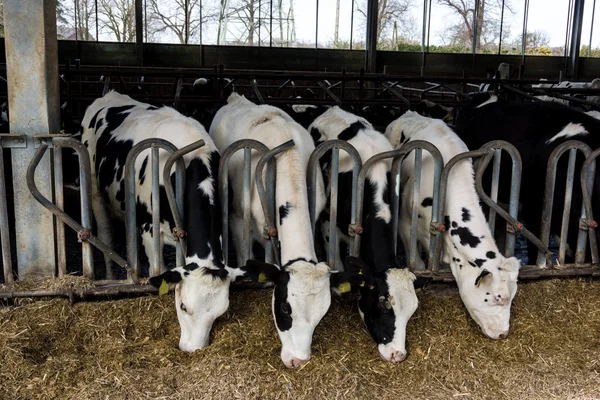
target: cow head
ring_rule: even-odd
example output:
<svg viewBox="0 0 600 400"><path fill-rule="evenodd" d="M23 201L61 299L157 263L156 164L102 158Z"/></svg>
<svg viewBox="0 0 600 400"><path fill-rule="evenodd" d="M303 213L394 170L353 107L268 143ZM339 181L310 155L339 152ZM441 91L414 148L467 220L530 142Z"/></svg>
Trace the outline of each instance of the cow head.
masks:
<svg viewBox="0 0 600 400"><path fill-rule="evenodd" d="M516 257L506 258L502 257L496 265L487 265L482 268L467 266L459 270L452 265L453 273L457 280L460 295L470 315L480 327L485 335L492 339L502 339L508 336L510 324L510 308L517 289L517 280L520 266L520 262Z"/></svg>
<svg viewBox="0 0 600 400"><path fill-rule="evenodd" d="M294 262L283 269L271 264L248 260L246 266L242 268L250 279L257 282L271 282L275 285L272 301L272 309L276 327L282 344L281 359L288 368L297 367L306 363L311 358L311 350L312 336L315 328L328 310L331 303L331 286L338 286L342 283L350 280L352 276L342 273L331 273L326 263L315 263L302 260Z"/></svg>
<svg viewBox="0 0 600 400"><path fill-rule="evenodd" d="M195 262L182 267L177 267L158 276L150 278L150 284L158 288L175 284L175 304L181 331L179 346L180 350L190 352L204 348L208 346L210 333L214 321L220 316L225 313L229 305L229 290L230 282L235 280L237 270L227 267L217 268L201 267Z"/></svg>
<svg viewBox="0 0 600 400"><path fill-rule="evenodd" d="M418 301L414 287L415 275L406 268L390 268L384 272L373 273L364 262L354 257L347 257L346 262L346 270L353 270L359 269L358 273L364 273L364 284L360 286L359 313L365 324L370 335L377 344L381 356L384 360L392 362L400 362L404 360L407 354L406 347L406 331L407 323L418 307Z"/></svg>

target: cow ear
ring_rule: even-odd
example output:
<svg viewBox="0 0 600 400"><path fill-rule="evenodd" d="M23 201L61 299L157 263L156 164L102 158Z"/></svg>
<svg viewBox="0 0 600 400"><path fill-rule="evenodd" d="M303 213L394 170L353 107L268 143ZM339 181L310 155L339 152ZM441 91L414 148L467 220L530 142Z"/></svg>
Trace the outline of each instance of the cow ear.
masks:
<svg viewBox="0 0 600 400"><path fill-rule="evenodd" d="M331 288L341 294L348 292L355 288L359 286L364 286L368 278L363 274L354 273L348 272L333 272L330 276L330 284Z"/></svg>
<svg viewBox="0 0 600 400"><path fill-rule="evenodd" d="M486 280L486 276L488 280L489 279L494 275L489 271L487 269L483 269L479 276L476 278L475 282L475 286L479 287L480 284Z"/></svg>
<svg viewBox="0 0 600 400"><path fill-rule="evenodd" d="M160 275L153 277L149 278L149 283L154 287L159 289L159 295L163 295L167 293L171 285L179 283L183 278L183 270L180 268L175 268Z"/></svg>
<svg viewBox="0 0 600 400"><path fill-rule="evenodd" d="M365 262L357 257L351 256L347 256L344 263L344 267L346 272L358 274L369 274L369 265Z"/></svg>
<svg viewBox="0 0 600 400"><path fill-rule="evenodd" d="M258 261L254 260L248 260L245 266L240 268L244 272L244 276L255 282L261 283L268 282L276 282L281 272L279 268L276 265Z"/></svg>

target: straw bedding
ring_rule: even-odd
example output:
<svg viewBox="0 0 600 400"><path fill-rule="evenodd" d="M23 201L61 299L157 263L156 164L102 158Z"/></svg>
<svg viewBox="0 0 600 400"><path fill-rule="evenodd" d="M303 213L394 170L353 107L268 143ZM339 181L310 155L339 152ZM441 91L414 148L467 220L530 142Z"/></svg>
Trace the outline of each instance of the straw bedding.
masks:
<svg viewBox="0 0 600 400"><path fill-rule="evenodd" d="M279 341L271 318L269 290L232 291L230 311L215 324L210 347L192 355L177 350L179 331L172 295L81 303L72 306L64 299L25 301L0 309L0 399L122 399L285 398L496 399L600 399L600 281L578 279L541 281L521 284L513 306L511 334L505 341L492 341L485 338L467 315L455 288L451 286L430 286L419 292L420 307L407 327L409 357L404 363L394 365L381 361L374 344L364 329L351 298L334 300L330 311L315 331L312 360L300 370L287 370L279 360Z"/></svg>

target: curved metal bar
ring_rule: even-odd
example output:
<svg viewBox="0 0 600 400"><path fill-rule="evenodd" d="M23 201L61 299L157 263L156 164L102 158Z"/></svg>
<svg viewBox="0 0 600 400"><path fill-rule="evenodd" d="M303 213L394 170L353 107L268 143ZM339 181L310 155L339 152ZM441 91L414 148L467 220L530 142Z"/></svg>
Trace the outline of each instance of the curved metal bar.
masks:
<svg viewBox="0 0 600 400"><path fill-rule="evenodd" d="M163 139L155 138L144 140L136 144L129 152L126 159L125 168L125 186L126 190L125 203L125 212L126 216L125 220L127 244L127 257L129 265L135 270L136 276L140 276L140 268L138 260L138 236L136 208L135 173L135 162L142 151L152 148L159 148L172 153L176 152L177 148L171 143ZM160 251L160 248L151 250L153 251L156 262L163 256ZM152 213L160 213L160 206L157 204L153 204ZM157 158L156 162L160 161Z"/></svg>
<svg viewBox="0 0 600 400"><path fill-rule="evenodd" d="M432 144L428 142L419 140L415 140L403 145L397 149L375 155L365 162L359 173L356 206L356 220L352 220L352 224L356 226L356 229L362 231L362 225L365 181L369 169L376 163L389 158L393 158L392 167L399 170L400 160L413 150L418 149L423 149L429 152L435 160L435 172L441 171L441 166L443 163L443 159L438 149ZM434 174L434 193L431 225L437 227L438 223L438 219L436 213L440 207L439 199L442 198L440 193L441 187L439 183L440 178L440 174ZM358 257L360 250L360 244L361 238L359 234L354 237L354 251L353 256ZM442 242L437 238L438 229L432 229L433 239L431 242L431 247L437 246L437 242ZM400 195L401 189L398 184L398 196ZM430 267L435 269L436 262ZM410 254L411 249L405 249ZM409 265L413 270L415 265ZM416 224L416 220L411 222ZM415 254L417 250L412 250ZM430 255L430 261L433 257Z"/></svg>
<svg viewBox="0 0 600 400"><path fill-rule="evenodd" d="M496 140L484 144L482 148L492 149L496 150L495 154L500 150L504 150L508 153L512 160L511 187L509 202L509 213L516 221L518 218L518 213L520 192L522 171L522 159L520 154L516 147L506 141ZM507 225L507 233L505 255L507 257L513 256L515 247L517 226L511 225ZM478 194L482 199L482 192L485 196L482 186L480 192L478 184L476 186ZM496 213L496 209L492 207L494 214ZM498 176L500 166L498 165ZM497 156L494 155L496 161ZM498 156L498 164L500 161Z"/></svg>
<svg viewBox="0 0 600 400"><path fill-rule="evenodd" d="M382 86L384 86L387 91L388 91L404 103L409 110L411 106L411 102L399 93L390 85L385 82L381 82Z"/></svg>
<svg viewBox="0 0 600 400"><path fill-rule="evenodd" d="M179 244L177 248L177 261L179 267L185 265L185 258L187 250L183 220L184 216L184 203L183 198L185 191L185 163L183 159L185 155L202 147L205 145L204 140L199 140L176 151L171 154L165 163L163 171L163 183L171 212L173 216L175 224L174 231L174 235ZM176 172L176 182L177 194L174 193L171 180L171 174L172 166L177 161Z"/></svg>
<svg viewBox="0 0 600 400"><path fill-rule="evenodd" d="M336 139L334 140L328 140L320 144L312 153L309 159L307 171L308 193L310 219L313 236L316 240L316 204L318 173L321 169L319 161L328 151L335 151L344 150L352 160L353 164L351 210L351 221L356 219L356 206L358 178L359 172L362 167L362 160L359 153L352 145L345 141ZM335 250L337 230L337 187L334 193L332 186L330 194L330 243L328 255L328 264L333 270L335 266ZM330 175L333 177L339 175L339 158L336 163L332 156L332 163L330 167ZM348 234L353 237L357 233L351 224L348 228ZM351 255L354 249L353 241L350 248ZM336 200L331 200L335 197Z"/></svg>
<svg viewBox="0 0 600 400"><path fill-rule="evenodd" d="M269 151L268 147L259 141L251 139L244 139L235 142L227 147L221 156L218 173L219 189L219 197L221 202L222 234L222 245L224 257L224 264L229 266L229 198L228 194L229 188L229 183L228 179L229 171L228 167L231 157L238 151L242 149L249 149L257 151L264 155ZM252 220L244 217L244 239L245 237L244 249L235 249L243 254L242 261L244 264L247 260L248 250L252 244L250 240L249 233L251 229ZM246 198L246 193L243 194L244 200L243 209L251 207L249 202L251 198L249 191ZM251 169L248 168L243 171L245 181L250 179L251 173ZM265 257L270 251L270 249L265 249ZM244 158L250 158L246 153Z"/></svg>
<svg viewBox="0 0 600 400"><path fill-rule="evenodd" d="M559 158L568 150L575 149L581 151L587 158L592 151L589 146L582 142L573 140L569 140L561 144L555 148L549 157L546 172L544 198L544 207L541 220L540 238L546 247L548 246L550 233L553 206L557 165ZM537 259L537 265L543 267L545 264L545 255L540 252ZM569 186L569 179L567 179L567 191ZM566 238L561 238L561 240L566 240Z"/></svg>
<svg viewBox="0 0 600 400"><path fill-rule="evenodd" d="M274 204L275 200L275 191L273 191L273 197L270 199L263 184L263 178L262 173L266 164L278 154L296 145L292 140L290 140L272 149L262 156L256 167L255 176L255 181L265 217L266 225L265 230L273 246L273 252L277 265L281 266L280 258L276 238L277 234L277 230L274 224L275 212ZM271 169L272 171L275 167L274 165ZM275 182L276 178L272 180Z"/></svg>
<svg viewBox="0 0 600 400"><path fill-rule="evenodd" d="M587 227L593 264L600 264L599 250L596 237L597 233L596 229L598 224L594 219L592 204L592 190L594 183L596 171L596 160L600 155L600 147L588 155L582 167L581 178L581 182L585 214L582 213L582 217L580 221L580 227ZM582 235L580 230L580 236L578 240L576 259L576 264L583 263L585 258L585 235ZM579 240L583 236L583 242ZM600 202L600 199L595 200Z"/></svg>
<svg viewBox="0 0 600 400"><path fill-rule="evenodd" d="M82 241L86 241L90 243L112 259L116 263L130 272L133 278L137 281L137 277L127 261L114 252L95 236L91 232L90 228L83 226L76 221L41 194L35 183L35 172L49 145L42 139L40 146L29 164L26 176L27 185L33 197L43 206L55 215L59 219L77 232ZM86 148L81 142L71 138L55 138L52 143L58 147L69 147L76 151L78 155L80 163L80 172L82 204L82 220L86 220L89 227L91 224L91 193L90 162L89 155ZM88 278L93 279L93 265L84 266L84 275Z"/></svg>
<svg viewBox="0 0 600 400"><path fill-rule="evenodd" d="M321 80L317 80L316 82L330 98L332 98L336 104L336 105L341 106L342 106L342 101L332 92L328 86L324 84Z"/></svg>
<svg viewBox="0 0 600 400"><path fill-rule="evenodd" d="M492 141L481 147L488 150L488 154L484 155L475 174L476 190L481 200L509 223L511 230L519 231L543 253L546 260L552 265L552 253L544 243L532 233L521 223L517 220L516 216L518 212L518 200L520 185L521 158L515 147L504 141ZM512 178L510 204L508 212L498 205L487 195L483 189L482 180L483 174L494 156L495 150L501 148L509 153L513 159L513 171Z"/></svg>

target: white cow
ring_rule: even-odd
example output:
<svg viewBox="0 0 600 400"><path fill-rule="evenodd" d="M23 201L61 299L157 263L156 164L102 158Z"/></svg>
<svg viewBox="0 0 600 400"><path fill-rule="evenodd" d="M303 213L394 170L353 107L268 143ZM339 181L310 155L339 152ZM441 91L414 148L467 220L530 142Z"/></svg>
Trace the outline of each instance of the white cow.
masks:
<svg viewBox="0 0 600 400"><path fill-rule="evenodd" d="M520 261L514 257L506 258L499 252L479 203L479 198L475 189L473 168L471 160L465 160L458 163L452 170L449 176L444 219L446 230L443 235L443 262L449 264L458 285L461 297L469 313L482 329L485 335L493 339L502 339L508 335L510 322L510 307L516 292ZM422 140L432 143L440 150L445 163L458 154L468 151L467 147L453 131L441 121L421 116L414 112L409 111L386 128L386 135L394 147L399 147L411 140ZM423 154L421 172L422 176L419 203L418 241L422 248L429 250L432 200L433 159L426 150ZM414 151L405 158L402 165L403 187L399 227L399 234L408 249L412 204L412 187L415 175L414 166ZM418 257L418 263L423 267L423 261Z"/></svg>
<svg viewBox="0 0 600 400"><path fill-rule="evenodd" d="M175 245L172 231L175 226L170 211L161 212L160 259L154 261L151 249L153 242L151 203L152 180L151 176L150 149L143 151L136 160L134 187L125 188L124 179L126 157L133 146L145 139L158 138L168 140L180 149L203 138L206 145L184 156L186 170L185 213L185 227L187 243L186 266L176 268L150 280L157 287L164 283L177 284L175 292L175 303L181 330L179 348L190 352L207 346L213 322L226 311L229 305L229 284L236 276L238 271L224 266L222 261L220 216L216 177L220 157L214 143L200 123L181 114L169 107L160 108L136 101L125 95L110 92L94 101L87 109L82 122L82 141L89 151L91 163L92 190L92 205L98 229L99 238L112 247L112 228L110 216L125 220L125 191L136 190L137 226L141 234L144 247L151 263L162 264L162 247L164 243ZM159 153L159 170L163 169L169 154L161 149ZM161 173L159 178L161 198L166 198Z"/></svg>
<svg viewBox="0 0 600 400"><path fill-rule="evenodd" d="M256 105L234 92L228 99L228 104L218 111L210 128L210 134L221 151L240 139L256 139L271 149L292 139L296 146L276 156L276 218L282 265L278 266L249 260L244 268L251 279L272 281L275 285L273 299L273 315L282 344L281 359L287 367L296 367L310 360L312 336L314 329L328 310L331 300L330 284L336 285L343 274L331 274L326 263L317 262L308 208L306 177L307 164L314 145L308 132L280 109L266 105ZM230 159L229 168L230 183L233 190L232 210L230 216L230 226L239 261L241 263L242 228L243 152L239 152ZM252 239L264 244L265 240L262 235L265 219L254 182L254 173L259 157L255 153L252 159L252 176L251 205L253 222L252 229ZM318 181L317 214L323 209L325 201L322 178Z"/></svg>
<svg viewBox="0 0 600 400"><path fill-rule="evenodd" d="M361 260L354 260L364 272L367 284L358 287L362 297L358 302L359 312L383 359L392 362L402 362L406 356L406 327L409 319L417 309L418 303L413 282L416 278L407 268L400 268L394 252L395 236L392 228L389 193L389 176L391 168L391 159L374 165L369 169L365 185L362 225L364 229L361 242ZM311 125L309 129L314 140L318 142L337 139L346 141L357 149L363 163L376 154L393 150L389 141L366 120L334 106L317 118ZM340 150L338 182L337 254L338 270L346 254L340 254L340 239L347 243L352 239L345 234L350 223L351 211L352 171L353 163L348 153ZM323 232L329 242L329 222L328 214L324 212L322 219ZM322 164L324 174L330 179L330 165Z"/></svg>

